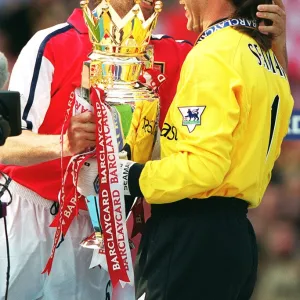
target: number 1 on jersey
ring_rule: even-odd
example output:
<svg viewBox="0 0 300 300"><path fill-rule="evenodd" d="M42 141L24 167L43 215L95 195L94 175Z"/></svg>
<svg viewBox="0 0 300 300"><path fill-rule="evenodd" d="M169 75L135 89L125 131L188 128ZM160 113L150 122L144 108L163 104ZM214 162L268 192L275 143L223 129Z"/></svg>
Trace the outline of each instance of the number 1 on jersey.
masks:
<svg viewBox="0 0 300 300"><path fill-rule="evenodd" d="M280 99L278 95L277 95L274 100L271 109L271 119L270 134L268 146L267 156L267 158L270 151L270 149L272 142L274 134L274 131L276 123L278 113L279 103Z"/></svg>

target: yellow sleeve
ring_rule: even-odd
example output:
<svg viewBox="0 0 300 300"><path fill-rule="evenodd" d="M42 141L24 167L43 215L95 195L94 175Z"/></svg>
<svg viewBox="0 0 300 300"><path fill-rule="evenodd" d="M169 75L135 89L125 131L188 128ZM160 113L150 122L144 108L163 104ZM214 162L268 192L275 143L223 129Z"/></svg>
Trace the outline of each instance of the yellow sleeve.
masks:
<svg viewBox="0 0 300 300"><path fill-rule="evenodd" d="M195 47L188 56L183 66L178 86L177 93L166 117L167 122L172 124L178 129L178 139L168 151L167 156L159 161L151 161L146 163L139 180L141 190L147 202L153 204L174 202L186 198L195 198L200 193L204 193L216 188L223 182L231 164L232 140L233 132L238 126L240 115L240 107L239 100L243 90L241 80L236 71L225 60L221 55L200 52L201 48ZM193 113L199 108L198 114L201 124L187 126L184 118L189 107ZM163 140L161 142L163 148Z"/></svg>
<svg viewBox="0 0 300 300"><path fill-rule="evenodd" d="M159 100L158 98L151 101L138 101L132 116L131 125L128 134L126 138L125 143L129 145L131 153L131 160L132 160L138 163L144 163L148 161L151 157L152 152L157 132L156 127L158 122L159 106Z"/></svg>

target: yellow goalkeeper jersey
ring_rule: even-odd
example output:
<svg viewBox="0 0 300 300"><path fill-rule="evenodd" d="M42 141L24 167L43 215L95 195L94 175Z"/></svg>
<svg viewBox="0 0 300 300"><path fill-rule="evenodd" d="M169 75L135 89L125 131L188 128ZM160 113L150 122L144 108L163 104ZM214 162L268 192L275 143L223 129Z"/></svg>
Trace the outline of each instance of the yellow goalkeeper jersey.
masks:
<svg viewBox="0 0 300 300"><path fill-rule="evenodd" d="M273 166L280 153L282 141L287 132L293 105L293 101L287 76L271 50L265 53L252 38L239 32L230 26L214 33L197 44L188 55L182 69L176 95L169 109L162 129L161 142L161 151L162 159L158 161L150 161L146 163L139 180L141 190L147 202L154 204L174 202L186 198L207 198L213 196L235 197L248 201L251 207L258 206L270 180Z"/></svg>

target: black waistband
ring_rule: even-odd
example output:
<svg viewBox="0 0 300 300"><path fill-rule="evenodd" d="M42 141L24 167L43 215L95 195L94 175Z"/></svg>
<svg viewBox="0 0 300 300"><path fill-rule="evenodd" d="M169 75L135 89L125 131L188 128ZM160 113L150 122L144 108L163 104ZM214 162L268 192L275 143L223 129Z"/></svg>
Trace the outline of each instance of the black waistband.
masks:
<svg viewBox="0 0 300 300"><path fill-rule="evenodd" d="M241 199L230 197L232 198L226 197L212 197L205 199L185 199L175 202L167 204L157 204L151 205L151 209L152 215L157 215L175 213L188 213L190 214L195 213L199 214L200 213L205 213L209 211L232 212L247 214L247 211L249 204L245 201Z"/></svg>

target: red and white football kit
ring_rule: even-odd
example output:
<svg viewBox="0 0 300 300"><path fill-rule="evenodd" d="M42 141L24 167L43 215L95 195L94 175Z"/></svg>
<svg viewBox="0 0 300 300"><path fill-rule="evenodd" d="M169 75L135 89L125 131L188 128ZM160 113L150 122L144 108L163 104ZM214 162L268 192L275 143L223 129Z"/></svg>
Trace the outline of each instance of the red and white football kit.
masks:
<svg viewBox="0 0 300 300"><path fill-rule="evenodd" d="M109 278L107 273L99 268L89 269L92 255L92 251L79 246L81 240L91 233L92 227L87 212L80 210L79 216L74 220L64 241L57 250L50 276L41 275L51 251L55 228L48 228L54 217L50 213L50 209L53 203L58 201L58 196L61 186L61 163L60 159L25 167L9 165L0 165L0 170L12 179L9 188L13 196L13 201L8 210L7 219L11 252L11 273L9 294L12 299L45 299L49 300L66 299L106 299ZM81 72L83 62L87 60L92 48L85 23L80 9L76 9L66 23L37 32L23 49L17 61L12 74L9 89L21 92L21 100L23 129L44 135L61 134L69 99L76 87L81 86ZM172 130L164 127L163 121L175 93L182 63L185 57L191 48L191 44L184 42L178 42L167 36L152 37L151 43L154 48L155 69L164 74L166 79L159 89L161 101L161 111L160 126L164 135L172 134ZM2 230L0 231L0 295L4 295L6 261L5 238ZM77 114L85 111L86 107L76 102L73 113ZM70 157L65 157L63 161L63 168L67 167ZM72 181L66 184L66 190L71 187ZM152 77L146 76L148 82ZM5 194L2 200L9 196Z"/></svg>

